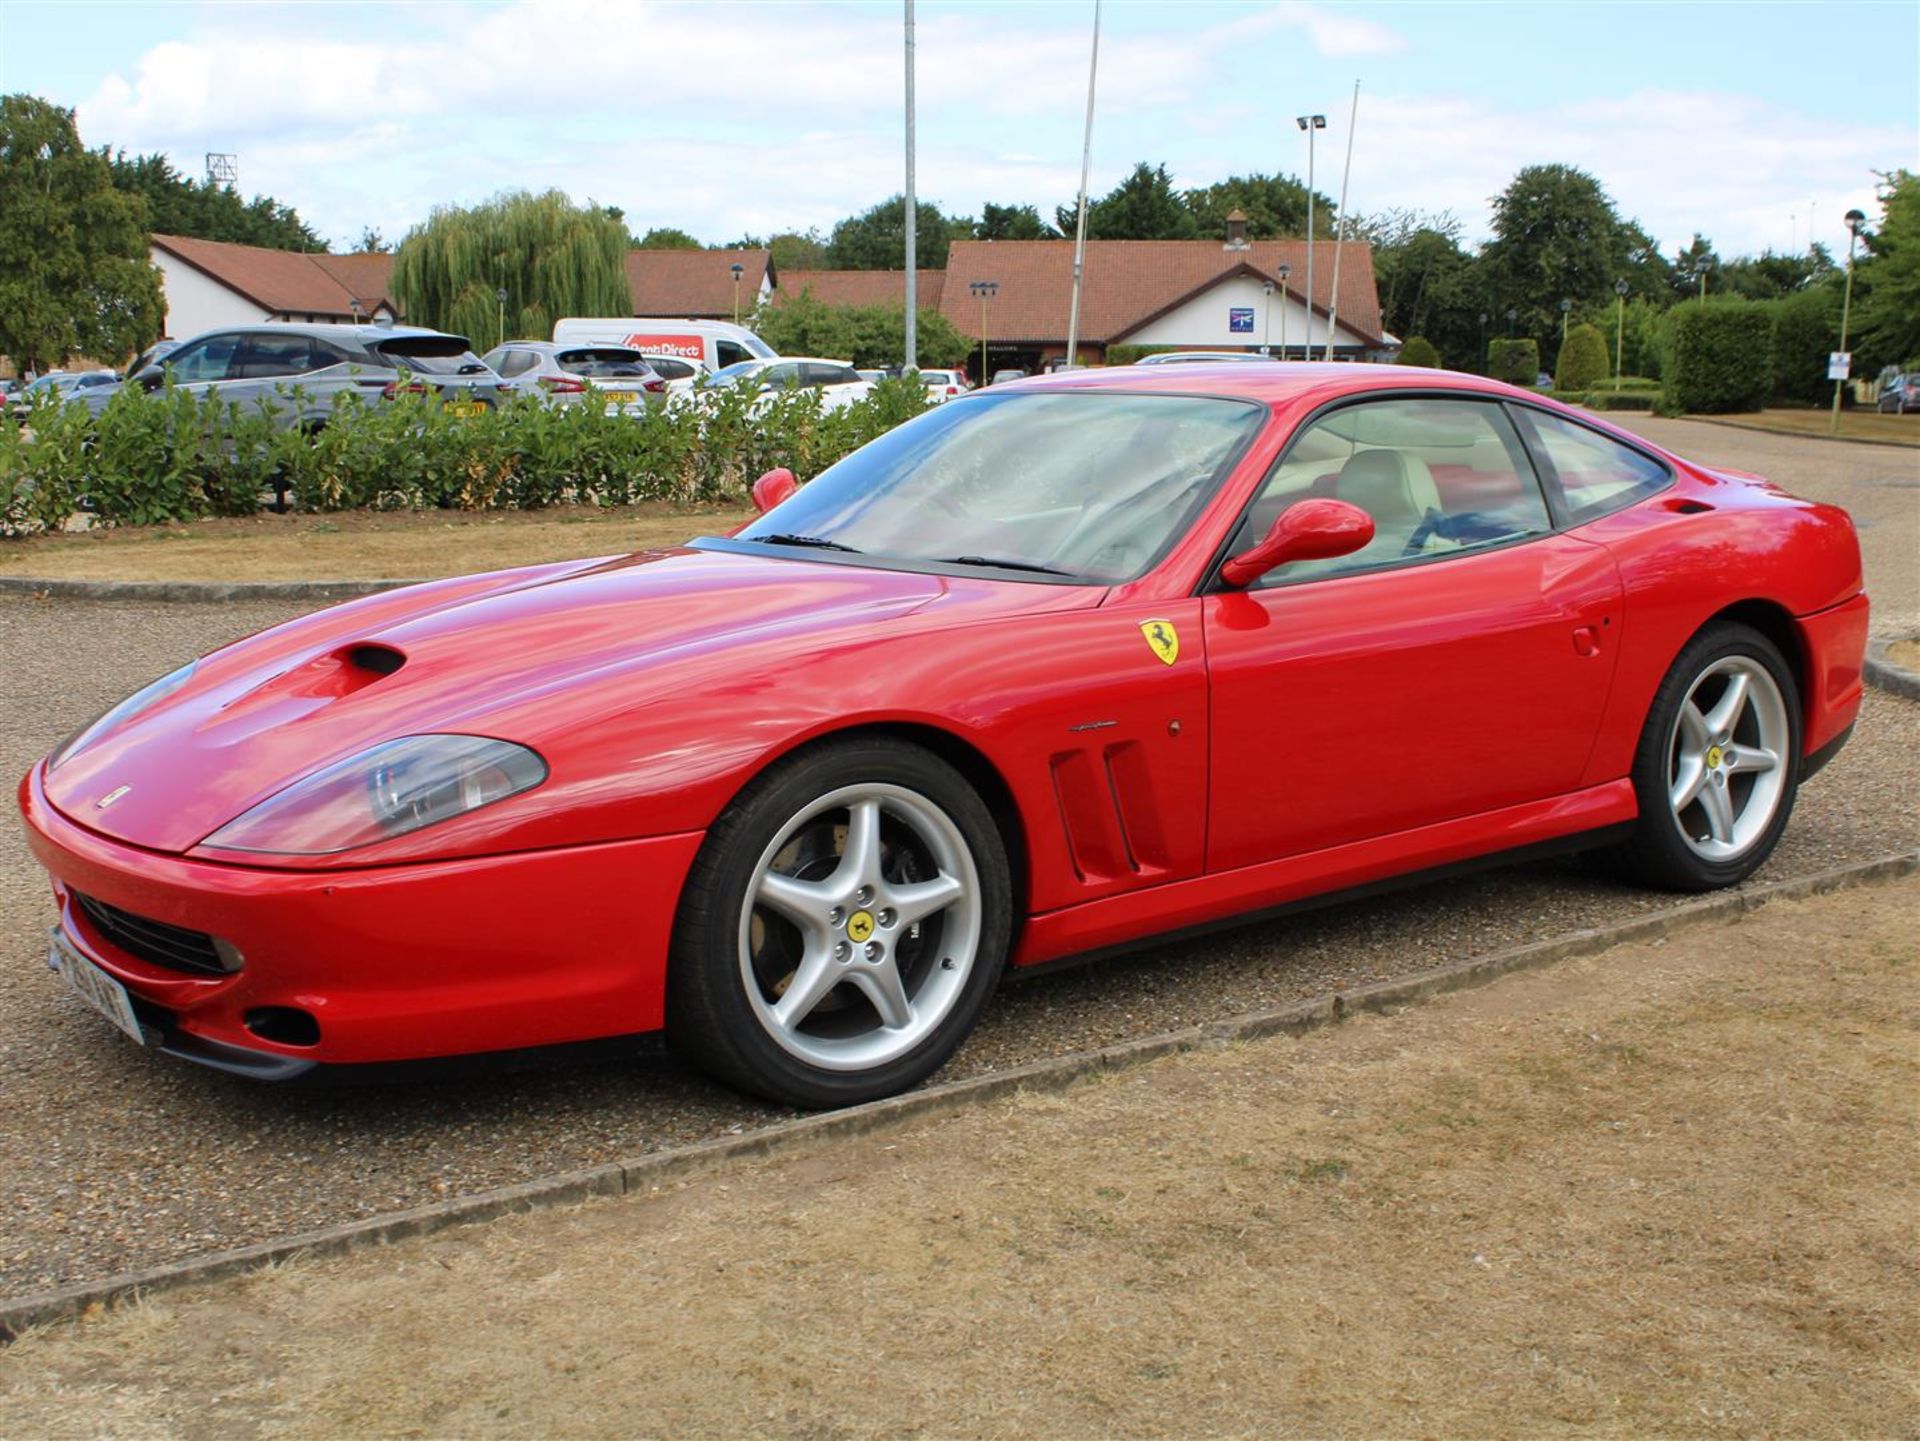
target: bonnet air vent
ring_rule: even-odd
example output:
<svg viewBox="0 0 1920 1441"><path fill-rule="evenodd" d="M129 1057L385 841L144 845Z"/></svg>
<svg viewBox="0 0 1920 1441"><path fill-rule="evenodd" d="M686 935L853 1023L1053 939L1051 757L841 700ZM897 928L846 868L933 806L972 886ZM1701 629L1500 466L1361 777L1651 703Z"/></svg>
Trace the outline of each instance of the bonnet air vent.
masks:
<svg viewBox="0 0 1920 1441"><path fill-rule="evenodd" d="M370 673L377 677L385 677L399 670L406 662L406 656L397 649L381 644L367 643L351 647L344 653L344 659L355 669Z"/></svg>

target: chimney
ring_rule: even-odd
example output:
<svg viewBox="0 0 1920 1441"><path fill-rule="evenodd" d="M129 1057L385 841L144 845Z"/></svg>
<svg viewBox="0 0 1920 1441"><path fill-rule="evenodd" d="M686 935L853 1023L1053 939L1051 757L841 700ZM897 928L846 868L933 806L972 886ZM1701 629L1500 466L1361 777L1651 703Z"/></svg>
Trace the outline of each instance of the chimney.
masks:
<svg viewBox="0 0 1920 1441"><path fill-rule="evenodd" d="M1226 241L1223 248L1228 251L1244 251L1249 249L1246 233L1247 216L1237 206L1226 216Z"/></svg>

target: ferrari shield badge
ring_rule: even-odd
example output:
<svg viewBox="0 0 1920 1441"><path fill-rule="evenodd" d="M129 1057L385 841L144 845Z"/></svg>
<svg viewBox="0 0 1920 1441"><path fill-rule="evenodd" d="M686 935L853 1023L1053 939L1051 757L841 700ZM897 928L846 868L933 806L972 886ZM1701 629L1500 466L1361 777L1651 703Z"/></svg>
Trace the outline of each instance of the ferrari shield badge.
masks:
<svg viewBox="0 0 1920 1441"><path fill-rule="evenodd" d="M1174 625L1163 618L1140 622L1140 628L1149 646L1157 657L1168 665L1174 664L1179 655L1179 640Z"/></svg>

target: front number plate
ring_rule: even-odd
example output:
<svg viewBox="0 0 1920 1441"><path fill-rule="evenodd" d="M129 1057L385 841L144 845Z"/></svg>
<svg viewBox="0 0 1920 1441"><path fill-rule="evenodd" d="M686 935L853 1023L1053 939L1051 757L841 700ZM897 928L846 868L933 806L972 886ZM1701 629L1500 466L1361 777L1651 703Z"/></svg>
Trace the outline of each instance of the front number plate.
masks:
<svg viewBox="0 0 1920 1441"><path fill-rule="evenodd" d="M49 962L75 994L106 1018L138 1044L145 1044L145 1038L125 987L78 951L57 926L49 934Z"/></svg>

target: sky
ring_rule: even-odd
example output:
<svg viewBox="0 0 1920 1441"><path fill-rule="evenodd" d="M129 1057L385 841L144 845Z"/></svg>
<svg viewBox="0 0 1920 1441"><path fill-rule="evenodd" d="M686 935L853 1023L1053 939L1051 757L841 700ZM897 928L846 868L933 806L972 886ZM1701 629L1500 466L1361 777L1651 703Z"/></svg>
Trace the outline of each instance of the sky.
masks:
<svg viewBox="0 0 1920 1441"><path fill-rule="evenodd" d="M436 3L193 3L0 0L0 92L27 91L75 108L85 143L169 154L181 171L198 176L208 150L237 154L240 189L285 201L339 249L371 227L395 241L439 205L473 203L506 188L551 189L623 208L633 231L676 225L709 242L831 224L901 190L905 171L901 1L440 0ZM1487 235L1491 201L1523 165L1559 161L1584 168L1671 253L1703 231L1723 256L1802 248L1811 236L1843 250L1848 207L1874 212L1874 171L1920 167L1920 3L1303 3L1107 0L1102 13L1091 189L1108 190L1139 160L1166 164L1182 188L1252 171L1307 174L1309 155L1294 116L1325 113L1313 160L1318 188L1337 197L1351 135L1350 211L1452 211L1472 240ZM1070 204L1078 184L1093 0L918 0L918 194L951 213L976 214L982 203Z"/></svg>

